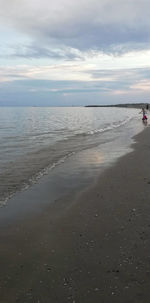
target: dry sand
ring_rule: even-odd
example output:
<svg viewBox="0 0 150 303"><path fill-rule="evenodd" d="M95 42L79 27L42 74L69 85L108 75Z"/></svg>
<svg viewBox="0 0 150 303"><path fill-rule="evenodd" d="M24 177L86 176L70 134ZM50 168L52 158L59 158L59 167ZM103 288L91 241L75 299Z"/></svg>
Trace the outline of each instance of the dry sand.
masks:
<svg viewBox="0 0 150 303"><path fill-rule="evenodd" d="M23 303L29 302L44 303L108 303L112 302L127 303L150 303L150 243L149 239L150 231L150 128L148 128L136 137L137 142L134 146L134 151L118 160L114 166L104 171L97 182L85 191L73 197L68 197L62 201L50 206L39 214L9 225L0 231L0 302L5 303L12 303L16 302Z"/></svg>

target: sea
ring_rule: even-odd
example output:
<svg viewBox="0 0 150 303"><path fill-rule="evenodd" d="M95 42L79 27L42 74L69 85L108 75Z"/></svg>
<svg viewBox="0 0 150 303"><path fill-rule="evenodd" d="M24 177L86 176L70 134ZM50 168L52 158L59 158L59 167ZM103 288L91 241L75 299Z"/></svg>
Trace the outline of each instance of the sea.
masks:
<svg viewBox="0 0 150 303"><path fill-rule="evenodd" d="M110 142L114 151L118 144L125 150L124 146L131 144L131 138L138 133L144 128L139 115L139 110L130 108L100 107L1 107L0 110L0 206L4 206L7 202L16 192L24 190L33 184L38 182L45 174L49 174L59 166L67 164L68 159L77 153L99 147L99 150L105 148L105 154L110 154Z"/></svg>

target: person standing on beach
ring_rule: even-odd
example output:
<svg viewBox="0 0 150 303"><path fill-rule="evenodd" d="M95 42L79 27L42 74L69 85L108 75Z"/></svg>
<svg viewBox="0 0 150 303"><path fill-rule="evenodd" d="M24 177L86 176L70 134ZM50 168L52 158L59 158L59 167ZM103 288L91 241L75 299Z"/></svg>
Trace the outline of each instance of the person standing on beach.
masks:
<svg viewBox="0 0 150 303"><path fill-rule="evenodd" d="M149 108L149 104L146 105L146 110L150 109Z"/></svg>
<svg viewBox="0 0 150 303"><path fill-rule="evenodd" d="M147 120L146 111L144 107L142 107L142 109L140 113L142 112L143 114L143 119L142 117L143 122L145 120Z"/></svg>

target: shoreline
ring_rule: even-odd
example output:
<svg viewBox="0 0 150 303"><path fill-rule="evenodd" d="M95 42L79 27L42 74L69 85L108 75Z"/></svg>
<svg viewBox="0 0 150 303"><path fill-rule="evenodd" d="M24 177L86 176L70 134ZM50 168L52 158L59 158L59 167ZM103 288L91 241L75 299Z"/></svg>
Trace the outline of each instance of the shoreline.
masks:
<svg viewBox="0 0 150 303"><path fill-rule="evenodd" d="M144 125L136 124L131 122L125 126L121 127L111 134L110 132L103 133L100 137L96 137L89 147L74 153L69 157L68 156L67 161L62 161L61 165L56 165L54 169L50 170L46 169L47 173L43 175L34 183L35 177L27 187L17 190L7 199L0 209L0 229L3 221L7 227L7 221L11 222L17 220L17 217L25 217L25 215L34 215L34 213L42 212L42 207L50 204L62 199L64 195L67 196L71 193L73 195L89 186L99 177L103 171L109 167L121 157L128 153L132 150L133 138L144 129ZM17 172L18 176L21 172ZM24 178L23 174L21 178Z"/></svg>
<svg viewBox="0 0 150 303"><path fill-rule="evenodd" d="M150 207L149 203L150 197L150 160L149 153L150 145L149 140L150 130L148 126L144 131L136 136L136 142L133 146L134 151L118 159L116 163L104 171L90 188L75 195L64 196L59 214L57 212L60 205L59 198L56 203L46 207L42 211L17 222L0 231L1 245L0 256L1 264L0 281L1 303L27 302L62 303L70 302L75 303L111 302L126 303L149 303L149 280L150 276L149 257L150 245L149 241L150 225Z"/></svg>
<svg viewBox="0 0 150 303"><path fill-rule="evenodd" d="M7 200L14 196L19 191L21 191L25 188L32 186L32 184L36 183L46 174L53 170L56 166L60 165L75 153L78 153L83 150L92 148L94 146L105 143L105 140L113 140L113 137L117 135L116 132L120 133L120 128L129 128L128 124L131 124L131 135L129 132L129 137L132 136L133 129L141 128L141 121L139 121L137 114L137 110L130 111L121 109L117 115L115 109L103 109L101 112L102 120L98 121L99 119L100 113L97 114L95 110L88 111L83 108L79 116L79 121L81 119L82 115L90 118L88 123L86 121L84 127L80 121L82 130L81 130L79 125L74 126L74 131L70 129L57 131L44 133L44 129L39 130L39 134L33 133L28 138L28 131L24 138L23 131L19 135L16 143L12 141L11 134L9 143L1 138L2 147L0 162L0 206L7 204ZM72 114L76 122L78 110ZM9 136L10 129L7 134L7 124L6 127L6 134L3 134L4 138ZM59 118L60 111L54 111ZM90 121L91 117L93 117L93 126ZM27 111L26 120L30 113ZM17 131L14 127L14 136ZM17 114L21 114L21 109ZM105 117L107 117L107 121L105 121ZM14 123L13 118L11 123ZM47 125L49 120L47 118ZM7 143L8 145L8 152L7 149ZM35 111L34 114L34 119L35 118ZM22 112L23 116L25 113Z"/></svg>

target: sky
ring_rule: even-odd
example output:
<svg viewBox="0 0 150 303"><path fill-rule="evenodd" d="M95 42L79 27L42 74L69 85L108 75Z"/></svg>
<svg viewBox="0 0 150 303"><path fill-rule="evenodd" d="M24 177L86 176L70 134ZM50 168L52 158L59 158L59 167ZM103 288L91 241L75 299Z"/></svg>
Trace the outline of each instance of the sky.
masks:
<svg viewBox="0 0 150 303"><path fill-rule="evenodd" d="M0 106L79 106L91 104L106 104L150 102L150 20L149 16L150 6L150 0L57 0L53 1L47 0L0 0Z"/></svg>

